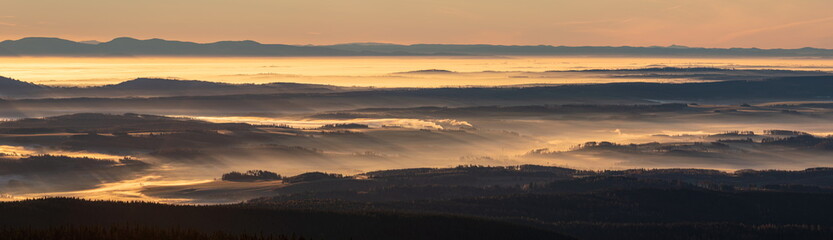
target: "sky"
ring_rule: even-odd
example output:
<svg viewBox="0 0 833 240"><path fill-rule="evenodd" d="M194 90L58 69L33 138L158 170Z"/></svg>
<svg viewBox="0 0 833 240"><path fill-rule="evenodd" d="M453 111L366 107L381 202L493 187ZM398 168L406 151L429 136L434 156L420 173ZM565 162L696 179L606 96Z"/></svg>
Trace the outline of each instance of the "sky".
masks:
<svg viewBox="0 0 833 240"><path fill-rule="evenodd" d="M517 0L282 0L145 0L139 1L117 0L0 0L0 39L16 39L33 36L62 38L79 41L88 40L106 41L116 37L155 38L201 42L229 40L253 40L264 43L303 44L319 45L360 42L377 42L407 44L424 43L589 46L666 46L674 44L696 47L735 47L790 48L810 47L833 48L833 0Z"/></svg>

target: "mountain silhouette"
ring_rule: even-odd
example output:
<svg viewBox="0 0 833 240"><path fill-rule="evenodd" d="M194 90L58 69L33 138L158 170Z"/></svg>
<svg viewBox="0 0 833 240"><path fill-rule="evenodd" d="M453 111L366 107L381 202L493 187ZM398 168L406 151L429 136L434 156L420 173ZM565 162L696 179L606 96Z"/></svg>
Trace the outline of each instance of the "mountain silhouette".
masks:
<svg viewBox="0 0 833 240"><path fill-rule="evenodd" d="M730 48L704 48L672 46L664 47L637 47L583 46L579 47L540 45L494 45L478 44L472 45L450 44L422 44L406 45L371 43L358 43L321 46L305 45L264 44L249 40L243 41L223 41L211 43L199 43L158 39L143 40L126 37L117 38L107 42L88 41L76 42L57 38L32 37L0 42L0 56L410 56L443 55L453 56L464 55L518 55L535 56L558 55L593 55L608 56L612 55L629 56L726 56L767 57L833 57L833 50L814 48L786 49Z"/></svg>
<svg viewBox="0 0 833 240"><path fill-rule="evenodd" d="M400 72L394 74L447 74L456 73L453 71L441 69L426 69L424 70L418 70L414 71Z"/></svg>
<svg viewBox="0 0 833 240"><path fill-rule="evenodd" d="M86 91L90 94L96 93L105 96L109 96L108 91L115 91L126 94L135 93L148 93L152 95L164 93L171 93L175 92L179 94L190 95L214 95L237 94L257 94L303 92L326 92L339 91L347 88L329 85L278 82L261 84L235 84L194 80L161 79L157 78L138 78L136 79L127 81L116 84L97 87L75 88L75 90L82 91Z"/></svg>
<svg viewBox="0 0 833 240"><path fill-rule="evenodd" d="M0 76L0 98L13 99L95 97L153 97L176 96L205 96L247 94L309 93L324 93L362 90L366 88L358 87L342 87L330 85L279 82L259 84L238 84L191 80L164 79L158 78L139 78L115 84L87 87L53 87L46 85L40 85Z"/></svg>
<svg viewBox="0 0 833 240"><path fill-rule="evenodd" d="M18 40L9 40L0 42L0 48L5 49L9 55L93 55L99 55L95 45L85 44L57 38L32 37Z"/></svg>
<svg viewBox="0 0 833 240"><path fill-rule="evenodd" d="M0 89L5 90L10 89L17 90L34 89L38 89L43 88L40 86L32 83L20 81L18 80L6 77L0 76Z"/></svg>
<svg viewBox="0 0 833 240"><path fill-rule="evenodd" d="M5 77L0 76L0 98L12 96L31 96L36 95L40 91L48 88L42 86Z"/></svg>
<svg viewBox="0 0 833 240"><path fill-rule="evenodd" d="M4 48L0 47L0 56L15 56L18 54L15 54L8 50Z"/></svg>
<svg viewBox="0 0 833 240"><path fill-rule="evenodd" d="M581 46L577 47L542 45L495 45L477 44L473 45L457 44L421 44L407 45L385 44L340 44L325 46L330 48L360 52L365 51L386 54L399 55L396 53L408 53L414 55L525 55L609 55L644 56L798 56L829 57L833 56L833 50L813 48L789 49L728 48L699 48L674 46L664 47L637 47L623 46L619 47L603 46Z"/></svg>
<svg viewBox="0 0 833 240"><path fill-rule="evenodd" d="M175 89L179 90L192 89L217 88L233 88L237 86L229 84L210 82L206 81L188 80L159 79L153 78L139 78L132 80L126 81L118 84L102 86L102 88L128 90L170 90Z"/></svg>
<svg viewBox="0 0 833 240"><path fill-rule="evenodd" d="M157 39L140 40L135 38L121 37L104 43L94 44L77 42L55 38L25 38L18 40L7 40L0 43L0 55L46 56L50 55L61 56L96 56L119 56L123 55L136 56L274 56L333 56L356 55L349 51L317 46L296 46L276 44L262 44L252 41L226 41L204 44L198 43Z"/></svg>

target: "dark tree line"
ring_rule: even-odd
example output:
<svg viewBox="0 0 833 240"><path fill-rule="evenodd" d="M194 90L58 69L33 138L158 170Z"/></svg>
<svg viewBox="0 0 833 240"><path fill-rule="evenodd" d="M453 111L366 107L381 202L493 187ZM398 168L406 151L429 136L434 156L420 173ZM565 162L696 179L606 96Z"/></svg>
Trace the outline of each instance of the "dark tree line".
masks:
<svg viewBox="0 0 833 240"><path fill-rule="evenodd" d="M225 181L243 182L266 181L281 180L282 176L273 172L262 170L250 170L242 173L235 171L228 173L222 175L222 180Z"/></svg>
<svg viewBox="0 0 833 240"><path fill-rule="evenodd" d="M165 228L129 225L112 225L108 227L100 226L84 226L64 225L66 226L41 228L27 227L0 227L0 238L7 240L34 240L57 239L100 240L195 240L308 240L302 236L286 235L274 235L256 234L215 232L206 233L190 229L185 229L176 227Z"/></svg>
<svg viewBox="0 0 833 240"><path fill-rule="evenodd" d="M240 205L184 206L139 202L92 201L67 198L48 198L44 199L0 203L0 233L12 233L22 237L17 239L98 239L93 236L108 236L100 239L242 239L278 239L282 236L302 236L306 239L346 239L386 240L390 239L413 240L430 239L434 240L455 239L503 240L508 239L551 240L574 239L549 230L480 218L455 216L451 215L386 212L355 212L310 210L274 209ZM61 234L59 238L49 238L50 234ZM6 239L1 234L0 239ZM302 238L289 238L293 240Z"/></svg>

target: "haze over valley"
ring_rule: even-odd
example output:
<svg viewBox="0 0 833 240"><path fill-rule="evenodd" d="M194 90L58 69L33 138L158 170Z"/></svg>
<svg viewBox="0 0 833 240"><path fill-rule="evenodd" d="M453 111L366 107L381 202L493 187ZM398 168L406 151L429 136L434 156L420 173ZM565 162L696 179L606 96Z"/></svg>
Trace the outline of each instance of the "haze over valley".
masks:
<svg viewBox="0 0 833 240"><path fill-rule="evenodd" d="M508 166L530 164L588 170L655 168L695 168L734 171L742 169L781 169L792 170L828 166L827 144L830 133L831 73L820 71L691 67L656 67L652 68L543 71L526 74L549 74L591 79L618 79L622 81L561 84L535 84L470 87L408 88L352 87L298 83L241 84L186 80L142 78L111 85L79 87L58 87L2 78L4 100L0 106L3 153L11 168L4 178L4 196L10 199L52 195L80 196L113 199L203 203L234 202L257 196L268 196L274 186L261 184L253 186L217 185L211 183L225 172L264 168L287 176L311 172L325 172L350 176L378 170L467 165ZM249 195L234 198L170 193L153 195L149 187L197 184L213 191L247 191ZM477 77L450 71L428 70L392 73L430 77L450 75L460 79ZM54 167L38 161L64 161L69 174L53 175ZM97 178L83 180L90 170ZM788 143L806 137L808 142Z"/></svg>
<svg viewBox="0 0 833 240"><path fill-rule="evenodd" d="M833 1L717 0L445 1L205 1L3 0L0 17L0 239L181 240L504 240L508 239L545 240L734 240L833 239L833 33Z"/></svg>

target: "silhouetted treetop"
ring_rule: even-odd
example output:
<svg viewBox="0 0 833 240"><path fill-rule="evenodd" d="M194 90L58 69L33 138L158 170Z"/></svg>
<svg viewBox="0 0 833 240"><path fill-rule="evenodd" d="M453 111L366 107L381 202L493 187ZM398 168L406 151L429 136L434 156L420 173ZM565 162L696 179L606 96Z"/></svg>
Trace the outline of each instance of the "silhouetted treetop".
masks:
<svg viewBox="0 0 833 240"><path fill-rule="evenodd" d="M228 173L222 175L222 181L246 182L261 181L266 181L281 180L282 178L281 176L273 172L261 170L250 170L243 173L235 171Z"/></svg>

